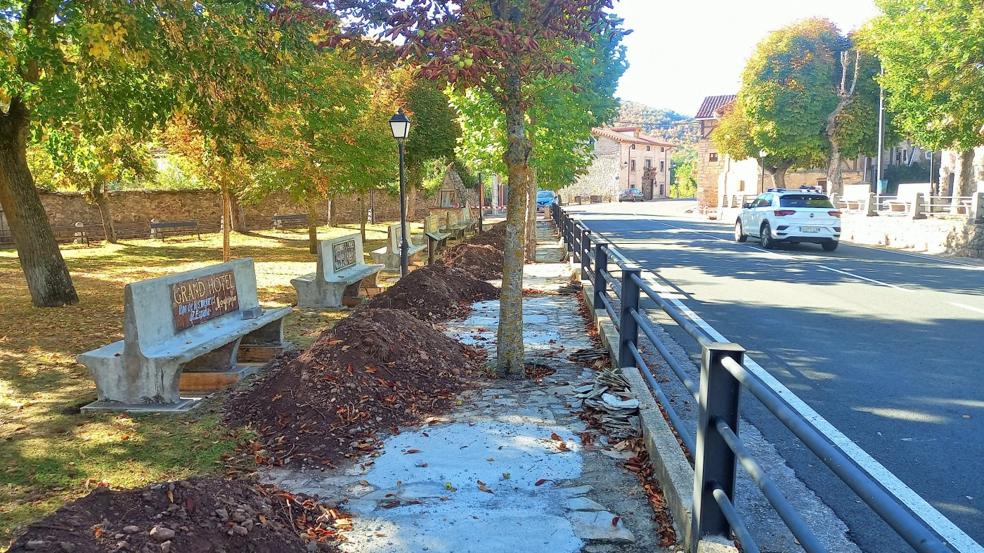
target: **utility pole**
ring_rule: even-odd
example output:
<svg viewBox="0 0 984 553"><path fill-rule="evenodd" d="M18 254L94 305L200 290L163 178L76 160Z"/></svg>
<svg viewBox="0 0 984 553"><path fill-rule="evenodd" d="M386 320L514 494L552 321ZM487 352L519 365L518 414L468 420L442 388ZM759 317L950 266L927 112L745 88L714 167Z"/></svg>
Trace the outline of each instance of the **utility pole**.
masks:
<svg viewBox="0 0 984 553"><path fill-rule="evenodd" d="M876 188L876 194L880 195L882 192L883 149L884 131L884 89L881 83L879 83L879 103L877 161L876 176L877 181ZM884 78L884 67L882 66L880 70L880 76Z"/></svg>

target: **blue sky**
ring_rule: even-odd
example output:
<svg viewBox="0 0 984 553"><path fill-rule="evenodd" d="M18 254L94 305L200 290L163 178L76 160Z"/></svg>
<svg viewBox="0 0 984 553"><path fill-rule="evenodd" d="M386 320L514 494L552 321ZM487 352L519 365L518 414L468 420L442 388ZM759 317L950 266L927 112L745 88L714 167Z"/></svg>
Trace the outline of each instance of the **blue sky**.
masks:
<svg viewBox="0 0 984 553"><path fill-rule="evenodd" d="M672 109L693 116L703 96L734 93L739 85L742 68L754 47L768 32L796 20L820 15L832 20L844 31L856 28L878 13L873 0L834 0L816 1L794 0L618 0L616 10L625 20L625 25L635 31L625 39L630 67L620 82L618 93L622 99L641 102L655 107Z"/></svg>

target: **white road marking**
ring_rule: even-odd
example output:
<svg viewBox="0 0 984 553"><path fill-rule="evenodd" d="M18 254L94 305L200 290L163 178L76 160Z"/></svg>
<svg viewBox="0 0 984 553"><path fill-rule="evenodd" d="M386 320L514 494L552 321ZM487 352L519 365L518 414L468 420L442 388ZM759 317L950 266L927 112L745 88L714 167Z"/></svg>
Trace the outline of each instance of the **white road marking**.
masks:
<svg viewBox="0 0 984 553"><path fill-rule="evenodd" d="M822 434L858 465L866 473L900 501L929 527L960 553L984 553L984 548L870 455L792 392L749 356L744 356L744 366L786 401L791 407L808 421ZM666 293L666 287L657 281L652 272L647 271L642 276L663 298L670 302L715 340L726 343L730 341L695 313L673 294ZM614 254L625 261L630 262L616 247ZM871 280L855 275L850 275L865 280ZM759 250L768 253L775 253L765 250ZM616 243L609 237L609 242Z"/></svg>
<svg viewBox="0 0 984 553"><path fill-rule="evenodd" d="M979 308L955 302L948 302L950 305L961 308L982 314L984 314L984 309Z"/></svg>

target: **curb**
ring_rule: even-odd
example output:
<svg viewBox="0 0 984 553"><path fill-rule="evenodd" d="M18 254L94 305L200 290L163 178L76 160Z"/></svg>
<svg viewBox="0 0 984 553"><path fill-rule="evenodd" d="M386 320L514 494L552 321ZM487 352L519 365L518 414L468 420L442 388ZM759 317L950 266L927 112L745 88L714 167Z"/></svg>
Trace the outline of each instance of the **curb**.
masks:
<svg viewBox="0 0 984 553"><path fill-rule="evenodd" d="M620 369L640 403L640 419L644 442L655 472L674 519L674 525L681 538L686 550L690 549L693 496L694 471L685 457L674 434L658 407L643 377L635 367L625 367ZM602 343L607 347L614 363L617 355L618 334L613 323L605 310L592 310ZM582 281L582 292L589 307L593 296L593 285L588 281Z"/></svg>

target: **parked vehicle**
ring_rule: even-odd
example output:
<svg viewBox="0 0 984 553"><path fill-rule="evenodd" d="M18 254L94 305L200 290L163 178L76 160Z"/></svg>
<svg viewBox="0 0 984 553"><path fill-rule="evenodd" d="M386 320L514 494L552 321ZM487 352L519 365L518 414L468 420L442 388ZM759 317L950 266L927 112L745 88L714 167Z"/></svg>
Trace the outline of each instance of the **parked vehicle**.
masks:
<svg viewBox="0 0 984 553"><path fill-rule="evenodd" d="M546 190L541 190L537 192L536 200L537 206L539 208L547 207L557 203L557 196L555 192Z"/></svg>
<svg viewBox="0 0 984 553"><path fill-rule="evenodd" d="M622 191L619 196L619 202L636 202L645 200L642 190L632 187Z"/></svg>
<svg viewBox="0 0 984 553"><path fill-rule="evenodd" d="M835 208L828 197L824 194L810 190L772 189L758 196L755 200L744 205L735 223L734 237L737 242L745 242L749 236L758 237L763 248L771 249L778 243L818 243L825 251L832 252L837 248L841 231L841 212Z"/></svg>

